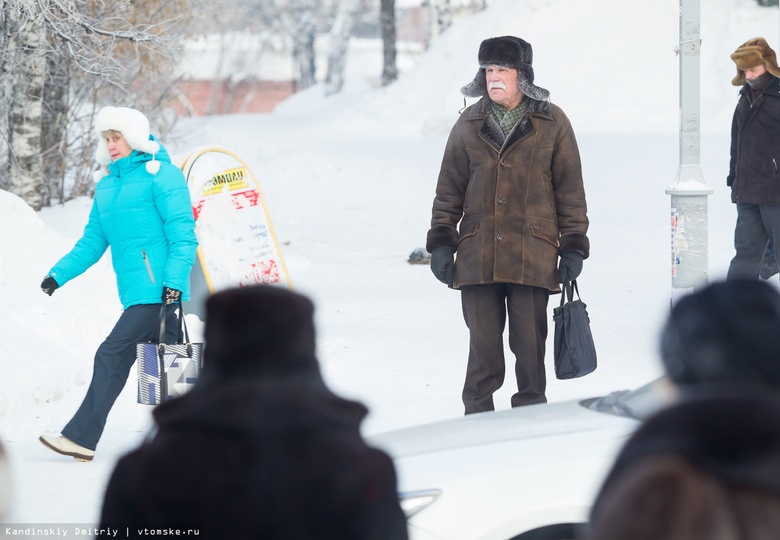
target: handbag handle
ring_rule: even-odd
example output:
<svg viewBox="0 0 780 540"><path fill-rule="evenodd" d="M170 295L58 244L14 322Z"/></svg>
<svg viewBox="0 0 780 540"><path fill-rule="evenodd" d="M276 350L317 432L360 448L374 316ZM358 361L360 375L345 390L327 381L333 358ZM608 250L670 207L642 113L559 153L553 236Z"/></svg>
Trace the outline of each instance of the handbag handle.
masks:
<svg viewBox="0 0 780 540"><path fill-rule="evenodd" d="M568 301L574 301L574 293L576 293L577 297L581 299L577 284L576 279L569 281L563 283L563 287L560 305L561 308L566 302L566 299L568 295Z"/></svg>
<svg viewBox="0 0 780 540"><path fill-rule="evenodd" d="M184 338L183 343L189 343L189 337L182 305L181 300L175 304L179 312L178 321L179 319L179 331L177 337L177 342L182 342L182 338ZM162 303L159 319L160 330L158 336L157 343L160 344L164 341L166 328L166 304Z"/></svg>

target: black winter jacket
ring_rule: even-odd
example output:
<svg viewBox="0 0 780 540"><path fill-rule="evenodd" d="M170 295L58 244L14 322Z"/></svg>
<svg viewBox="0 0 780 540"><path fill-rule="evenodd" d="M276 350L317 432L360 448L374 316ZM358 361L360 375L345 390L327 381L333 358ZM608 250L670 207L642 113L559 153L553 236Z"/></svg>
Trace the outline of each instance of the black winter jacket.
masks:
<svg viewBox="0 0 780 540"><path fill-rule="evenodd" d="M398 502L395 468L388 454L365 445L358 428L367 411L360 403L339 398L328 390L318 377L301 380L268 377L208 386L199 384L190 393L159 405L153 413L158 429L155 437L119 461L108 484L101 516L102 528L119 525L130 530L133 539L139 529L195 528L200 538L240 540L407 540L406 520Z"/></svg>
<svg viewBox="0 0 780 540"><path fill-rule="evenodd" d="M731 139L731 150L730 169L726 184L732 188L732 203L749 203L780 204L780 173L778 169L780 165L780 79L772 77L759 97L752 102L750 87L746 84L740 91L740 97L733 116Z"/></svg>

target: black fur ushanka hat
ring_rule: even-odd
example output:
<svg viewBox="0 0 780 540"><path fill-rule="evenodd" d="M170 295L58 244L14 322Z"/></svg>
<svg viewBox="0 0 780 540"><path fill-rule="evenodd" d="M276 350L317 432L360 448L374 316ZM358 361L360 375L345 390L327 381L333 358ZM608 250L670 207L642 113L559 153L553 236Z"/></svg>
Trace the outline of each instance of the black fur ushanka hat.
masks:
<svg viewBox="0 0 780 540"><path fill-rule="evenodd" d="M204 353L204 375L223 377L288 376L299 373L319 374L319 365L315 352L314 305L308 297L296 293L284 287L272 285L253 285L222 290L211 295L206 302L206 317L204 335L206 345Z"/></svg>
<svg viewBox="0 0 780 540"><path fill-rule="evenodd" d="M659 343L660 355L666 372L677 385L698 385L704 383L728 383L739 382L764 385L780 390L780 295L768 282L750 279L732 279L715 283L682 298L675 304L661 332Z"/></svg>
<svg viewBox="0 0 780 540"><path fill-rule="evenodd" d="M523 94L540 101L548 101L550 96L546 89L534 85L534 72L532 66L533 54L531 44L517 37L511 36L503 36L484 40L480 46L478 54L479 70L473 81L461 88L463 95L467 97L481 97L487 94L485 67L495 65L517 69L518 73L518 84Z"/></svg>

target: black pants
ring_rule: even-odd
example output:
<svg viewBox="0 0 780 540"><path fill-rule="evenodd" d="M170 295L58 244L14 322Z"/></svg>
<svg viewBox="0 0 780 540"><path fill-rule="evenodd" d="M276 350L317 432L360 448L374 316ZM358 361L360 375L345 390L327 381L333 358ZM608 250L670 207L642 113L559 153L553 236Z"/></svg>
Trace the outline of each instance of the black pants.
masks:
<svg viewBox="0 0 780 540"><path fill-rule="evenodd" d="M776 249L780 247L780 205L737 203L737 219L734 237L734 242L736 253L730 264L727 279L741 278L758 279L766 247L767 241L771 240Z"/></svg>
<svg viewBox="0 0 780 540"><path fill-rule="evenodd" d="M74 416L62 431L62 435L81 446L94 450L103 432L108 414L127 381L131 369L136 359L136 344L158 338L161 304L144 304L130 307L123 312L110 334L99 347L95 355L92 380L82 403ZM166 343L174 343L178 333L178 319L176 315L176 305L167 305L166 310Z"/></svg>
<svg viewBox="0 0 780 540"><path fill-rule="evenodd" d="M465 384L462 396L466 414L494 410L493 393L502 386L505 376L504 340L503 335L508 315L509 327L509 346L515 357L515 374L517 382L517 392L510 398L512 407L546 402L546 377L544 363L547 328L547 307L550 291L541 288L512 284L497 283L462 287L461 295L464 318L470 334L470 347Z"/></svg>

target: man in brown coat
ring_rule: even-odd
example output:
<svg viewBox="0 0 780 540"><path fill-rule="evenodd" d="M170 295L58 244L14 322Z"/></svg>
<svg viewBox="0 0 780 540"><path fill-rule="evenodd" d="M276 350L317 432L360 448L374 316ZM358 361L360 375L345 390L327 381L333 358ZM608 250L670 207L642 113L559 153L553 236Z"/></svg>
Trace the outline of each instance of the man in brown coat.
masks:
<svg viewBox="0 0 780 540"><path fill-rule="evenodd" d="M480 101L465 109L450 133L441 165L426 246L431 255L431 270L440 281L461 291L463 315L470 334L470 349L463 398L466 414L494 410L493 393L502 386L505 375L503 334L508 314L509 345L516 358L517 392L511 398L512 407L546 402L545 345L547 334L547 306L550 293L560 292L559 284L576 279L589 252L588 222L579 151L570 122L561 109L549 101L549 91L533 85L532 45L512 35L483 40L478 53L479 70L474 80L460 90L468 97L483 97Z"/></svg>
<svg viewBox="0 0 780 540"><path fill-rule="evenodd" d="M737 48L731 57L737 67L737 74L732 81L733 85L741 87L739 99L733 116L731 140L731 157L727 185L731 187L731 200L736 204L737 216L734 239L736 253L730 264L728 278L741 278L758 279L762 272L762 263L768 241L775 247L780 245L780 118L780 71L775 53L763 38L753 38ZM764 277L770 277L775 271L763 272Z"/></svg>

